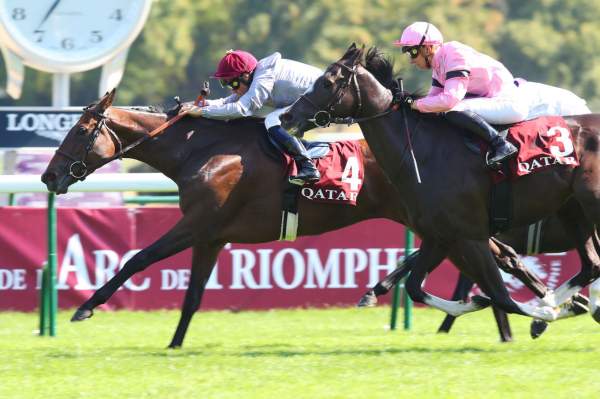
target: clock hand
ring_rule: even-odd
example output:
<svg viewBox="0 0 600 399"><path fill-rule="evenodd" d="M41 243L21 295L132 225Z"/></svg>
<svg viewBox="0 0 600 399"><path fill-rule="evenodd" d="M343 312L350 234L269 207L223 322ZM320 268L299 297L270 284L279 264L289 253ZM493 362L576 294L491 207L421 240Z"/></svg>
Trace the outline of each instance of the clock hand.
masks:
<svg viewBox="0 0 600 399"><path fill-rule="evenodd" d="M58 5L60 2L60 0L55 0L55 1L50 8L43 19L40 23L37 29L39 30L44 23L49 17L54 10Z"/></svg>

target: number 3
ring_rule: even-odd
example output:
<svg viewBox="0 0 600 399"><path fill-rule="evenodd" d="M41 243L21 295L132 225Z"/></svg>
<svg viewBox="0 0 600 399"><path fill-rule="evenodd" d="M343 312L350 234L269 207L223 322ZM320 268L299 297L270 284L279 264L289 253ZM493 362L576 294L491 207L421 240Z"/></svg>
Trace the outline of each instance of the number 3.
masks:
<svg viewBox="0 0 600 399"><path fill-rule="evenodd" d="M562 144L564 148L562 151L559 146L554 145L550 146L550 150L551 154L558 158L560 157L564 157L573 153L574 149L574 146L571 139L569 130L563 127L556 126L549 129L546 133L548 137L552 137L558 134L559 136L555 139Z"/></svg>

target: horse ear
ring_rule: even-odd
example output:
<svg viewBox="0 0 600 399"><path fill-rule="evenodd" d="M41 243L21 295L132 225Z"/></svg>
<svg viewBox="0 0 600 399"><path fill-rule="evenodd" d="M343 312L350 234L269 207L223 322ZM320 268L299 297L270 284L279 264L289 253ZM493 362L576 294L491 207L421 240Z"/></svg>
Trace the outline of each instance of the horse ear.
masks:
<svg viewBox="0 0 600 399"><path fill-rule="evenodd" d="M104 96L99 100L96 106L96 111L102 113L108 108L111 106L114 100L116 93L116 88L113 88L110 92L106 92Z"/></svg>

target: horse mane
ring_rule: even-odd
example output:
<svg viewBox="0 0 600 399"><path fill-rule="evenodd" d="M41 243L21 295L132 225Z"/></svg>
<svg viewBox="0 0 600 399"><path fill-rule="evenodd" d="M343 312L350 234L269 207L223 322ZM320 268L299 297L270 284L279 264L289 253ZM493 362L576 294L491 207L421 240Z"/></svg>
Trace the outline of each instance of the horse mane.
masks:
<svg viewBox="0 0 600 399"><path fill-rule="evenodd" d="M395 93L399 90L398 77L395 77L394 72L394 59L387 56L374 45L365 52L363 48L357 48L350 51L355 51L362 52L362 55L359 57L361 65L366 69L386 88ZM423 98L426 94L425 90L421 89L417 89L416 91L410 94L410 96L416 99Z"/></svg>

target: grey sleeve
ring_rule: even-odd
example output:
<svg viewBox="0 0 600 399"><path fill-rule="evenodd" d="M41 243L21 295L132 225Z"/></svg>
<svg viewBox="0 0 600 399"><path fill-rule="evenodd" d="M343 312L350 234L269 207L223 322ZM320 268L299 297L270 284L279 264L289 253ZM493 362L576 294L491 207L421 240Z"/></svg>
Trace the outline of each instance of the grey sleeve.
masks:
<svg viewBox="0 0 600 399"><path fill-rule="evenodd" d="M247 92L243 95L236 102L217 104L213 105L211 104L201 109L204 117L216 119L233 119L243 117L252 116L255 112L263 107L266 101L270 98L274 85L274 76L272 68L266 70L257 72Z"/></svg>

